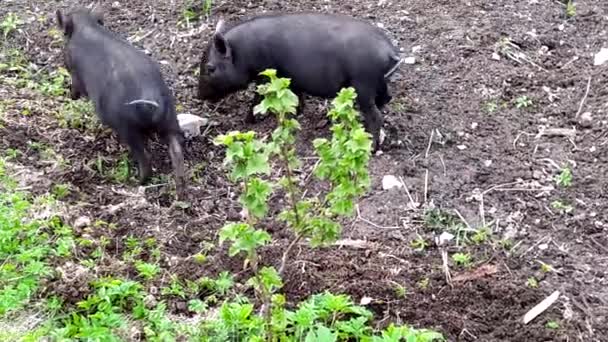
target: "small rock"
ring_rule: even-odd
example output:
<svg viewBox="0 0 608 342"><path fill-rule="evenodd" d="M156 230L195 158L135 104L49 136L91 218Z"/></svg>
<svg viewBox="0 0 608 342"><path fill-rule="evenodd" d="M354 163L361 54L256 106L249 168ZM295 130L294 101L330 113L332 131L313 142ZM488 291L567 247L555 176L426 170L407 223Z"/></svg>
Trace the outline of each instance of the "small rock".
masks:
<svg viewBox="0 0 608 342"><path fill-rule="evenodd" d="M399 188L403 187L403 185L395 176L391 175L385 175L382 180L382 186L383 190L388 190L396 187Z"/></svg>
<svg viewBox="0 0 608 342"><path fill-rule="evenodd" d="M478 127L478 123L477 122L473 122L471 125L471 129L476 129Z"/></svg>
<svg viewBox="0 0 608 342"><path fill-rule="evenodd" d="M564 24L560 24L558 27L559 32L560 31L563 31L565 27L565 25Z"/></svg>
<svg viewBox="0 0 608 342"><path fill-rule="evenodd" d="M492 59L498 61L501 59L500 55L498 53L494 52L493 54L492 52Z"/></svg>
<svg viewBox="0 0 608 342"><path fill-rule="evenodd" d="M597 66L604 64L607 60L608 62L608 48L603 48L595 55L594 60L594 65Z"/></svg>
<svg viewBox="0 0 608 342"><path fill-rule="evenodd" d="M467 146L465 145L457 145L457 147L459 150L463 150L467 149Z"/></svg>
<svg viewBox="0 0 608 342"><path fill-rule="evenodd" d="M377 23L377 27L381 28L382 29L386 28L384 27L386 26L382 23Z"/></svg>
<svg viewBox="0 0 608 342"><path fill-rule="evenodd" d="M452 234L444 231L439 237L438 242L440 246L442 246L446 244L448 242L454 239L455 236Z"/></svg>
<svg viewBox="0 0 608 342"><path fill-rule="evenodd" d="M412 53L415 53L421 50L422 47L420 46L414 46L412 49Z"/></svg>
<svg viewBox="0 0 608 342"><path fill-rule="evenodd" d="M149 309L156 307L157 303L158 303L155 297L151 293L144 298L144 305Z"/></svg>
<svg viewBox="0 0 608 342"><path fill-rule="evenodd" d="M91 223L91 219L85 216L80 216L82 217L77 218L75 222L74 223L74 228L80 229L90 225Z"/></svg>
<svg viewBox="0 0 608 342"><path fill-rule="evenodd" d="M485 160L484 162L484 166L486 167L490 167L492 164L493 163L492 160Z"/></svg>
<svg viewBox="0 0 608 342"><path fill-rule="evenodd" d="M549 245L545 243L541 244L538 247L539 250L544 250L548 249Z"/></svg>
<svg viewBox="0 0 608 342"><path fill-rule="evenodd" d="M362 297L360 301L360 305L363 306L370 304L372 302L372 298L368 297L364 296L366 297Z"/></svg>
<svg viewBox="0 0 608 342"><path fill-rule="evenodd" d="M596 150L597 150L595 146L591 146L593 147L590 147L589 151L592 153L596 152Z"/></svg>
<svg viewBox="0 0 608 342"><path fill-rule="evenodd" d="M208 119L187 113L182 114L178 114L177 117L180 127L184 132L185 137L189 139L193 137L197 136L201 134L200 128L208 124Z"/></svg>
<svg viewBox="0 0 608 342"><path fill-rule="evenodd" d="M388 1L386 0L379 0L377 4L378 7L381 7L385 5Z"/></svg>
<svg viewBox="0 0 608 342"><path fill-rule="evenodd" d="M117 1L116 1L112 3L111 8L115 9L120 8L120 3Z"/></svg>
<svg viewBox="0 0 608 342"><path fill-rule="evenodd" d="M593 122L593 118L591 113L589 112L586 112L582 113L579 119L579 123L581 127L585 128L589 128L592 127Z"/></svg>
<svg viewBox="0 0 608 342"><path fill-rule="evenodd" d="M407 64L412 65L416 63L416 58L414 57L408 57L404 59L403 63Z"/></svg>

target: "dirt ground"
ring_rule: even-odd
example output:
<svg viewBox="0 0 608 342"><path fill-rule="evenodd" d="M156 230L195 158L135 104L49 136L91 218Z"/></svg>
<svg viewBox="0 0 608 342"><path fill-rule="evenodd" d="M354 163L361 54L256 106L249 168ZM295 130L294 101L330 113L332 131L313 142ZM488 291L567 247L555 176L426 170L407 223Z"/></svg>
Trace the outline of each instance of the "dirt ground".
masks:
<svg viewBox="0 0 608 342"><path fill-rule="evenodd" d="M607 45L608 1L576 0L576 16L567 19L565 5L557 0L504 1L392 0L215 1L210 18L187 26L178 24L187 5L182 1L103 1L106 12L106 25L124 37L138 37L136 45L149 51L162 65L165 76L176 95L180 111L208 117L215 125L187 144L186 159L189 171L199 164L204 166L191 183L189 209L173 207L169 186L139 188L136 183L118 184L98 175L91 166L100 154L113 166L125 151L111 133L97 134L61 128L52 113L69 99L45 98L30 91L1 85L0 98L14 100L0 127L0 149L17 148L25 152L16 160L40 171L54 183L70 183L73 191L67 199L72 222L83 216L116 224L116 229L79 230L79 234L107 235L112 238L105 261L96 268L98 275L134 275L134 271L120 262L126 236L155 237L162 245L164 269L187 280L228 270L245 280L240 258L229 258L225 247L211 248L208 261L201 266L189 258L210 243L217 243L217 232L227 219L238 219L240 207L222 164L223 150L210 142L214 136L232 130L253 130L265 135L275 127L273 118L248 126L243 121L253 92L240 92L213 106L196 100L196 76L200 55L219 17L231 20L267 11L312 10L353 15L383 26L402 49L404 57L415 57L415 64L402 64L399 77L389 86L394 98L385 110L386 141L371 163L372 191L359 203L360 217L344 223L343 239L367 241L362 245L312 249L303 245L296 249L285 276L285 294L291 303L323 290L351 294L356 301L368 296L379 326L397 322L437 329L452 341L608 341L608 65L593 66L593 55ZM452 265L452 276L478 274L479 266L494 268L496 272L467 281L445 282L440 249L434 242L434 233L425 227L424 208L434 207L459 216L474 229L488 224L495 239L512 239L511 250L490 242L465 249L473 255L473 266L469 272ZM58 2L2 0L0 18L13 11L26 18L19 34L4 43L22 49L36 66L54 69L61 66L60 43L51 37ZM312 157L311 140L329 134L329 129L315 124L323 118L326 102L309 98L298 138L302 157ZM263 250L263 263L275 265L293 236L279 226L269 226L274 243ZM87 284L67 283L59 279L48 284L47 289L78 301L87 294ZM526 326L521 317L556 289L561 293L558 302ZM47 144L70 163L64 167L45 162L27 141ZM156 141L152 146L156 174L172 175L167 149ZM382 190L383 175L401 176L408 189ZM572 186L557 186L554 178L565 166L572 170ZM430 246L420 253L409 246L418 233L429 241ZM172 299L171 312L186 314L184 303ZM551 203L568 203L574 209L564 214ZM525 285L530 276L539 279L538 289ZM47 192L50 184L38 183L33 191ZM531 100L531 106L517 108L524 95ZM540 262L552 265L554 272L543 273ZM61 1L61 9L71 8L77 1ZM545 327L549 321L560 322L557 330ZM308 160L302 172L308 172L316 161ZM396 285L406 288L405 296L397 295ZM545 129L564 129L556 133L538 134ZM19 114L26 106L33 113L27 117ZM419 286L427 277L429 286ZM454 245L449 253L462 250Z"/></svg>

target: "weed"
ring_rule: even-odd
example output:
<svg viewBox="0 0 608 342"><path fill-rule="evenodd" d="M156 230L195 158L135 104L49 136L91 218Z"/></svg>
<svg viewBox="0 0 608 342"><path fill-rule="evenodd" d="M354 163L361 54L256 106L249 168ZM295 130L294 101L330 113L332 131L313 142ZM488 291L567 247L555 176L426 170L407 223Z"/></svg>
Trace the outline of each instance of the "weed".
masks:
<svg viewBox="0 0 608 342"><path fill-rule="evenodd" d="M66 197L70 194L70 185L68 184L54 184L52 188L52 193L55 197L56 199L60 200Z"/></svg>
<svg viewBox="0 0 608 342"><path fill-rule="evenodd" d="M475 232L471 238L472 241L476 244L481 244L487 241L489 238L491 234L491 230L487 227L483 227Z"/></svg>
<svg viewBox="0 0 608 342"><path fill-rule="evenodd" d="M568 18L572 18L576 16L576 5L575 5L573 0L568 0L568 1L566 5L566 15Z"/></svg>
<svg viewBox="0 0 608 342"><path fill-rule="evenodd" d="M566 167L560 171L560 174L555 177L555 181L558 186L564 187L566 188L571 186L572 184L573 176L571 171L570 168Z"/></svg>
<svg viewBox="0 0 608 342"><path fill-rule="evenodd" d="M528 286L530 288L538 288L539 284L537 279L533 277L529 277L526 282L526 286Z"/></svg>
<svg viewBox="0 0 608 342"><path fill-rule="evenodd" d="M177 277L172 275L171 280L169 286L164 287L160 290L162 295L166 295L175 296L184 299L186 298L186 293L184 288Z"/></svg>
<svg viewBox="0 0 608 342"><path fill-rule="evenodd" d="M485 110L490 114L491 114L497 111L498 107L498 104L496 100L490 100L492 101L487 101L485 104Z"/></svg>
<svg viewBox="0 0 608 342"><path fill-rule="evenodd" d="M427 246L428 248L428 242L421 236L419 235L418 234L416 239L411 241L410 244L411 247L417 251L424 251Z"/></svg>
<svg viewBox="0 0 608 342"><path fill-rule="evenodd" d="M550 203L552 208L557 210L561 213L569 213L573 211L575 209L570 205L568 205L563 202L559 200L556 200Z"/></svg>
<svg viewBox="0 0 608 342"><path fill-rule="evenodd" d="M541 272L545 273L549 273L553 271L555 269L549 264L547 264L541 261L537 261L540 263L541 267Z"/></svg>
<svg viewBox="0 0 608 342"><path fill-rule="evenodd" d="M456 253L452 255L452 259L455 263L457 265L465 267L470 267L472 262L472 259L469 253Z"/></svg>
<svg viewBox="0 0 608 342"><path fill-rule="evenodd" d="M462 223L458 217L444 210L437 208L433 208L425 210L424 215L424 225L429 229L434 232L440 233L446 231L457 231L462 225Z"/></svg>
<svg viewBox="0 0 608 342"><path fill-rule="evenodd" d="M5 155L7 160L14 160L18 158L19 156L23 154L20 150L11 148L7 148L5 151Z"/></svg>
<svg viewBox="0 0 608 342"><path fill-rule="evenodd" d="M523 108L527 108L533 105L533 101L528 96L524 95L517 98L516 97L515 104L516 108L520 109Z"/></svg>
<svg viewBox="0 0 608 342"><path fill-rule="evenodd" d="M59 69L50 73L46 78L42 80L37 88L41 92L46 95L55 97L67 95L67 90L65 85L70 76L69 72L64 68L59 68Z"/></svg>
<svg viewBox="0 0 608 342"><path fill-rule="evenodd" d="M17 30L18 26L22 25L23 23L17 15L11 12L3 19L3 20L0 24L0 30L1 28L5 39L7 38L9 34L16 30Z"/></svg>
<svg viewBox="0 0 608 342"><path fill-rule="evenodd" d="M160 267L157 265L139 261L135 263L135 268L137 269L139 276L140 276L147 280L150 280L156 277L156 276L160 271Z"/></svg>
<svg viewBox="0 0 608 342"><path fill-rule="evenodd" d="M96 116L94 110L92 103L90 101L80 100L73 100L75 101L70 101L63 104L61 110L56 115L60 126L64 128L69 128L85 130L100 130L101 125Z"/></svg>
<svg viewBox="0 0 608 342"><path fill-rule="evenodd" d="M417 285L420 289L425 290L428 288L430 281L431 280L427 277L424 278L418 281Z"/></svg>
<svg viewBox="0 0 608 342"><path fill-rule="evenodd" d="M194 261L200 264L204 264L207 259L207 257L206 255L201 253L198 253L193 256Z"/></svg>
<svg viewBox="0 0 608 342"><path fill-rule="evenodd" d="M398 298L405 299L407 294L407 290L406 289L403 285L396 283L395 284L394 289L395 293Z"/></svg>
<svg viewBox="0 0 608 342"><path fill-rule="evenodd" d="M554 321L549 321L545 324L545 328L554 330L559 329L560 326L558 322Z"/></svg>

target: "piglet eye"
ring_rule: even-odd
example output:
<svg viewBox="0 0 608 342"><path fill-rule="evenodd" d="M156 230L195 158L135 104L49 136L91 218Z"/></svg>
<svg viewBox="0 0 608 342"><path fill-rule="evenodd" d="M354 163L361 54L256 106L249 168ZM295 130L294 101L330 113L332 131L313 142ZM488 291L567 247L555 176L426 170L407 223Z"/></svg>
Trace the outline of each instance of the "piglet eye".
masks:
<svg viewBox="0 0 608 342"><path fill-rule="evenodd" d="M207 73L211 74L212 73L216 70L216 66L210 63L209 62L206 66Z"/></svg>

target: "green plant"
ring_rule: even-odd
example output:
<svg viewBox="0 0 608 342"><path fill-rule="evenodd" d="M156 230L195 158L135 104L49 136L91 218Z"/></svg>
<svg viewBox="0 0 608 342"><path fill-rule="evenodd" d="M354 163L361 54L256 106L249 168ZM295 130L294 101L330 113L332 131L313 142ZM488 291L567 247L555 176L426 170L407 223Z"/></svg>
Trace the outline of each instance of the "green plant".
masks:
<svg viewBox="0 0 608 342"><path fill-rule="evenodd" d="M498 105L497 101L493 100L494 101L487 101L485 104L485 110L490 114L494 113L498 109Z"/></svg>
<svg viewBox="0 0 608 342"><path fill-rule="evenodd" d="M487 227L483 227L483 228L478 229L473 235L471 239L475 244L481 244L487 241L489 238L491 234L491 230Z"/></svg>
<svg viewBox="0 0 608 342"><path fill-rule="evenodd" d="M559 329L560 326L558 322L554 321L548 321L545 325L546 328L554 330Z"/></svg>
<svg viewBox="0 0 608 342"><path fill-rule="evenodd" d="M11 12L10 12L3 20L0 24L0 29L2 29L4 37L4 39L6 39L10 33L16 30L17 30L18 26L23 24L23 20L22 22L17 15Z"/></svg>
<svg viewBox="0 0 608 342"><path fill-rule="evenodd" d="M533 105L533 101L528 96L524 95L517 98L516 97L515 104L516 108L520 109L523 108L527 108Z"/></svg>
<svg viewBox="0 0 608 342"><path fill-rule="evenodd" d="M538 288L539 284L537 279L533 277L529 277L526 282L526 285L531 288Z"/></svg>
<svg viewBox="0 0 608 342"><path fill-rule="evenodd" d="M420 289L424 290L427 289L430 282L430 279L427 277L424 278L418 281L417 285Z"/></svg>
<svg viewBox="0 0 608 342"><path fill-rule="evenodd" d="M568 205L563 202L559 200L556 200L550 203L552 208L557 210L561 212L559 213L569 213L573 211L575 209L570 205Z"/></svg>
<svg viewBox="0 0 608 342"><path fill-rule="evenodd" d="M555 269L549 264L547 264L541 261L537 261L540 263L541 267L541 271L544 273L549 273L553 271Z"/></svg>
<svg viewBox="0 0 608 342"><path fill-rule="evenodd" d="M472 262L472 259L469 253L456 253L452 255L452 260L456 263L454 264L459 265L465 267L470 267Z"/></svg>
<svg viewBox="0 0 608 342"><path fill-rule="evenodd" d="M75 101L70 101L63 104L60 111L56 114L60 126L64 128L69 128L87 130L100 130L101 126L95 114L93 106L90 101L80 100L73 100Z"/></svg>
<svg viewBox="0 0 608 342"><path fill-rule="evenodd" d="M140 276L147 280L149 280L155 278L156 276L160 271L160 267L157 265L139 261L135 263L135 267L137 270Z"/></svg>
<svg viewBox="0 0 608 342"><path fill-rule="evenodd" d="M434 232L439 233L446 231L458 231L463 225L461 221L457 216L450 213L444 210L437 208L431 208L425 210L423 220L425 227Z"/></svg>
<svg viewBox="0 0 608 342"><path fill-rule="evenodd" d="M559 186L565 187L566 188L571 186L572 184L573 176L571 171L570 168L566 167L561 169L560 173L555 178L556 184Z"/></svg>
<svg viewBox="0 0 608 342"><path fill-rule="evenodd" d="M60 68L57 70L52 72L44 79L40 83L38 88L43 94L51 96L62 96L66 95L68 90L66 89L65 85L70 76L69 72L64 68Z"/></svg>
<svg viewBox="0 0 608 342"><path fill-rule="evenodd" d="M576 16L576 6L573 1L574 0L568 0L566 6L566 15L568 18L572 18Z"/></svg>
<svg viewBox="0 0 608 342"><path fill-rule="evenodd" d="M56 198L60 200L66 197L70 194L70 185L68 184L54 184L52 188L52 193L55 197Z"/></svg>
<svg viewBox="0 0 608 342"><path fill-rule="evenodd" d="M5 155L8 160L13 160L18 158L18 156L23 154L20 150L11 148L7 148L5 152Z"/></svg>
<svg viewBox="0 0 608 342"><path fill-rule="evenodd" d="M416 239L411 241L410 244L410 246L414 249L418 251L424 251L427 246L428 248L428 243L423 237L418 234Z"/></svg>

